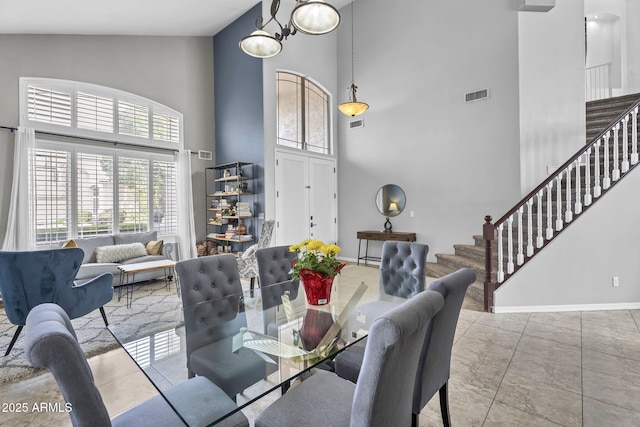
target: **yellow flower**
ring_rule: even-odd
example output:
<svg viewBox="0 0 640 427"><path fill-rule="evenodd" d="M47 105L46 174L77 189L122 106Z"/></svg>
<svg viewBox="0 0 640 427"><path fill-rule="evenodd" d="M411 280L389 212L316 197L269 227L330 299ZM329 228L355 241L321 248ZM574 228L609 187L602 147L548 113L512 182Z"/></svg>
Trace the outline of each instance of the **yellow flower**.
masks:
<svg viewBox="0 0 640 427"><path fill-rule="evenodd" d="M333 244L329 245L328 245L325 253L331 255L335 255L341 252L341 248L337 245Z"/></svg>
<svg viewBox="0 0 640 427"><path fill-rule="evenodd" d="M307 245L307 250L311 251L318 250L325 244L320 240L311 240Z"/></svg>

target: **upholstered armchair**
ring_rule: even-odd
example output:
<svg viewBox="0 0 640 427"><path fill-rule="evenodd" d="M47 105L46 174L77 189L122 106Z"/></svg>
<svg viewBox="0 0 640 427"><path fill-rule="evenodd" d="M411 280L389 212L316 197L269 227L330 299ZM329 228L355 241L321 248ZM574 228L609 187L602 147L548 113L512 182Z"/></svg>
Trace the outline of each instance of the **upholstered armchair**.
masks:
<svg viewBox="0 0 640 427"><path fill-rule="evenodd" d="M84 256L83 250L77 248L57 249L17 252L0 251L0 287L5 311L10 322L18 327L4 356L9 354L25 324L28 313L34 307L43 303L54 303L60 306L72 319L81 317L97 309L101 312L105 325L109 325L103 307L113 296L112 273L105 273L79 285L73 283Z"/></svg>
<svg viewBox="0 0 640 427"><path fill-rule="evenodd" d="M253 296L255 285L255 278L258 277L258 269L255 254L256 250L269 247L272 237L275 221L273 220L266 220L263 224L261 233L258 242L250 247L245 251L237 259L239 273L241 278L250 278L250 287L251 295Z"/></svg>

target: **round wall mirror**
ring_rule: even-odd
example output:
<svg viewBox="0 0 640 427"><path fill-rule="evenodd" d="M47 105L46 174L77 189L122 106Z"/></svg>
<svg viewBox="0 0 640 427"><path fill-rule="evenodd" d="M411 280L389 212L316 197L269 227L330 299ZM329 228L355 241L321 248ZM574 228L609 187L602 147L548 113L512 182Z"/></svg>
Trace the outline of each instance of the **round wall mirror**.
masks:
<svg viewBox="0 0 640 427"><path fill-rule="evenodd" d="M376 196L376 204L377 208L381 214L388 218L385 224L385 231L391 231L391 224L388 217L394 217L400 214L404 208L406 203L406 199L405 194L401 187L393 184L387 184L379 189Z"/></svg>

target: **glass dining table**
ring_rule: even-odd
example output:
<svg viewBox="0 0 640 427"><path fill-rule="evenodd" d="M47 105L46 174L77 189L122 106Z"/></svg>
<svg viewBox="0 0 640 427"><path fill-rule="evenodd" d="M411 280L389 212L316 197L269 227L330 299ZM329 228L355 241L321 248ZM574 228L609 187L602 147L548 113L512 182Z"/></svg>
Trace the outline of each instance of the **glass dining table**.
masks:
<svg viewBox="0 0 640 427"><path fill-rule="evenodd" d="M297 279L262 287L251 297L250 291L209 300L188 307L131 317L124 324L110 324L107 328L183 421L188 418L185 413L188 409L172 399L167 390L189 378L187 360L192 368L199 363L199 374L204 375L227 393L237 403L202 422L212 426L277 389L285 392L294 379L303 378L312 369L324 367L339 352L367 336L368 328L376 317L393 308L425 288L425 277L379 271L364 278L345 270L334 281L329 302L324 305L312 305L307 302L304 288Z"/></svg>

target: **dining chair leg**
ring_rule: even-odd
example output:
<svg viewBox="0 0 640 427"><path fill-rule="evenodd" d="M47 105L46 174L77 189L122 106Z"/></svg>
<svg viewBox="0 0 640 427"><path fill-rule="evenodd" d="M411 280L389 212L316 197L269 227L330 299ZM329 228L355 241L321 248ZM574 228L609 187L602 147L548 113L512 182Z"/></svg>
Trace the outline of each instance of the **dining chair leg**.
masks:
<svg viewBox="0 0 640 427"><path fill-rule="evenodd" d="M418 427L419 425L419 414L412 413L412 421L411 426L414 427Z"/></svg>
<svg viewBox="0 0 640 427"><path fill-rule="evenodd" d="M109 326L107 319L106 314L103 307L100 307L99 309L105 324L105 326Z"/></svg>
<svg viewBox="0 0 640 427"><path fill-rule="evenodd" d="M13 347L23 328L23 325L19 325L12 339L6 352L4 356L7 356L10 352Z"/></svg>
<svg viewBox="0 0 640 427"><path fill-rule="evenodd" d="M448 394L448 382L444 382L446 383L441 387L439 391L439 395L441 411L443 422L444 427L451 427L451 422L449 409Z"/></svg>

